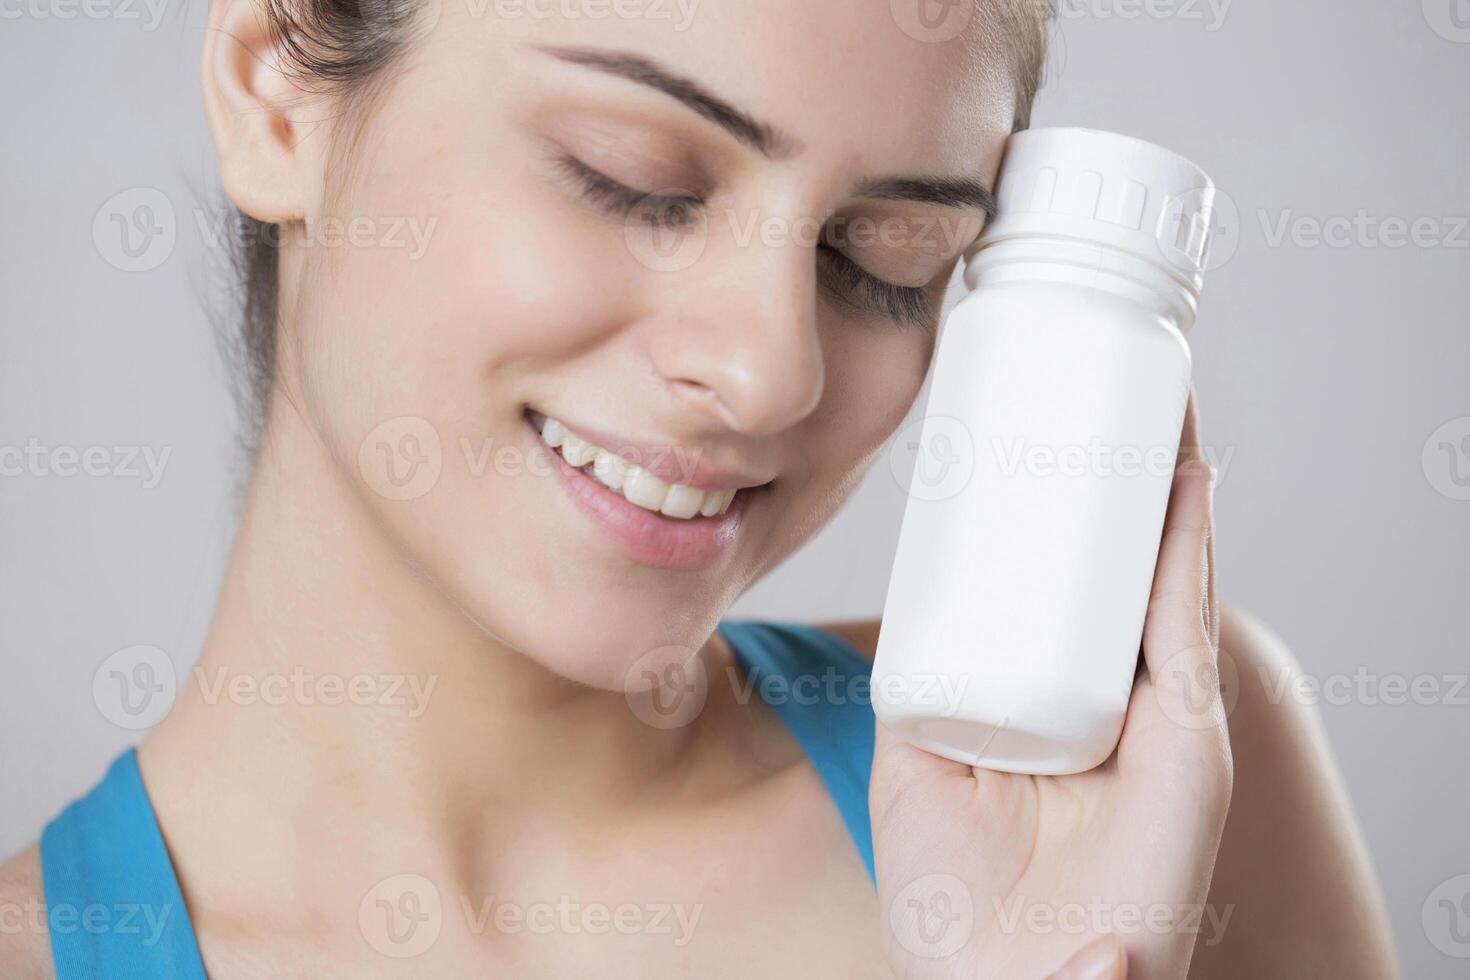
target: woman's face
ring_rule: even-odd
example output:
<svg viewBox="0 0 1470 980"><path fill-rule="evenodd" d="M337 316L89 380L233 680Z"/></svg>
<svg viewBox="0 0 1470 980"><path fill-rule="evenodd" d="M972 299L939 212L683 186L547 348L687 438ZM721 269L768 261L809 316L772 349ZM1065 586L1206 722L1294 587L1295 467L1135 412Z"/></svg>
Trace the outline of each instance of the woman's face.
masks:
<svg viewBox="0 0 1470 980"><path fill-rule="evenodd" d="M977 14L963 37L940 44L910 36L898 0L704 0L542 4L501 0L429 0L432 25L391 69L357 136L324 159L320 200L306 203L307 239L285 262L279 382L394 549L484 630L559 674L602 688L621 688L632 669L699 647L736 596L828 520L914 401L933 351L938 305L957 256L977 235L1014 106L1004 39ZM600 465L576 445L546 448L543 420L610 453ZM321 247L336 232L353 247Z"/></svg>

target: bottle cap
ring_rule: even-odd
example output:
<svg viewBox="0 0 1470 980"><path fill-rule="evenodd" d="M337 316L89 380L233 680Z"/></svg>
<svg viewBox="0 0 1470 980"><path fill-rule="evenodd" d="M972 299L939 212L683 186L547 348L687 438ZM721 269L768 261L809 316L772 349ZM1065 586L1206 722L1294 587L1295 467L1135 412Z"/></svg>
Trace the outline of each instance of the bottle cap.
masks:
<svg viewBox="0 0 1470 980"><path fill-rule="evenodd" d="M1100 244L1138 256L1161 266L1197 293L1202 286L1215 201L1215 186L1203 170L1182 156L1136 138L1085 128L1061 127L1024 130L1010 136L998 179L997 214L977 242L979 250L1004 239L1041 236Z"/></svg>

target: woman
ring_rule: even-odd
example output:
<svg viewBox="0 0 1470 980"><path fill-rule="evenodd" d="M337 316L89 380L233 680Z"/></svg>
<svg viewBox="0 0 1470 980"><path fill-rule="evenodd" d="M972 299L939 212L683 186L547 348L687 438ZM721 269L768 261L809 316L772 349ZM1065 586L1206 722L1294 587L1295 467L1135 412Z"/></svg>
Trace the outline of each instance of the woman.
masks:
<svg viewBox="0 0 1470 980"><path fill-rule="evenodd" d="M694 8L490 3L214 0L203 59L203 92L226 191L251 231L246 334L265 415L243 519L206 647L164 722L4 872L0 900L46 895L48 927L1 934L10 976L457 976L1385 977L1396 970L1376 889L1315 724L1297 705L1269 703L1266 678L1291 663L1268 633L1215 607L1208 468L1191 460L1176 478L1128 725L1115 758L1084 776L1033 778L974 771L895 743L851 700L761 702L759 679L864 675L877 623L818 629L725 623L726 607L829 518L911 406L930 362L938 303L954 265L983 223L1005 136L1026 124L1041 64L1045 16L1023 0L950 5L922 17L901 2L707 0ZM1224 645L1240 676L1229 728L1168 720ZM139 928L80 929L61 910L140 908ZM941 234L849 235L863 220Z"/></svg>

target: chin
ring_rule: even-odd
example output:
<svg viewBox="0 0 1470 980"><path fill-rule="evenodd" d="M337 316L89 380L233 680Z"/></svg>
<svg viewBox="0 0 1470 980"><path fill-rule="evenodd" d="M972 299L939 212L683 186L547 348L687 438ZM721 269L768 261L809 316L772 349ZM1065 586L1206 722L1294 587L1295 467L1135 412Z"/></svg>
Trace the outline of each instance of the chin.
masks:
<svg viewBox="0 0 1470 980"><path fill-rule="evenodd" d="M509 519L482 520L485 536L476 538L469 521L451 521L457 533L447 530L432 537L455 544L453 552L425 557L424 572L483 636L562 678L600 691L623 691L638 687L645 667L689 660L704 644L743 585L735 569L711 568L695 574L633 563L612 544L599 540L597 529L573 512L571 522L524 505L504 509ZM459 549L475 539L489 542L470 555Z"/></svg>
<svg viewBox="0 0 1470 980"><path fill-rule="evenodd" d="M610 586L601 592L585 592L580 602L548 603L511 609L485 609L481 627L494 640L555 675L593 689L612 692L629 692L652 687L670 668L687 663L705 643L724 611L724 606L701 602L678 603L674 594L652 596Z"/></svg>

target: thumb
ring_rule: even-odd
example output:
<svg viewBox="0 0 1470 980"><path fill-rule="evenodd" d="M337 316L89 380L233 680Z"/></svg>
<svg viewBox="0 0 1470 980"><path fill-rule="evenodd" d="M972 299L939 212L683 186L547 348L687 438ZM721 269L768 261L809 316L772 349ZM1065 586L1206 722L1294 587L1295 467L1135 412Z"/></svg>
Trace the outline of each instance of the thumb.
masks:
<svg viewBox="0 0 1470 980"><path fill-rule="evenodd" d="M1101 937L1084 947L1070 958L1049 980L1126 980L1126 952L1122 942L1117 936L1109 934Z"/></svg>

